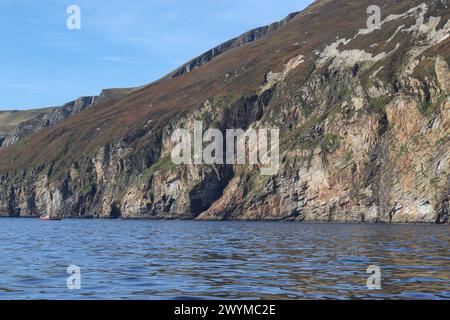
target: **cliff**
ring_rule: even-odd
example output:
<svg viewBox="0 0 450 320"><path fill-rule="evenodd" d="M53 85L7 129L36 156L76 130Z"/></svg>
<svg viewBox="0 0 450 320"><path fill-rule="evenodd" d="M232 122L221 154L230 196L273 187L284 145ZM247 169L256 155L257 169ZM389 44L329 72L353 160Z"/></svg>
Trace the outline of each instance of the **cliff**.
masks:
<svg viewBox="0 0 450 320"><path fill-rule="evenodd" d="M446 1L437 0L419 1L353 1L338 0L319 2L275 25L245 34L195 59L158 81L111 100L89 107L0 150L0 216L35 216L44 211L67 217L137 218L227 220L274 220L401 223L448 223L450 188L450 8ZM202 165L175 165L170 158L172 148L171 133L178 128L192 128L195 120L202 120L206 128L216 128L222 131L233 128L280 128L281 168L275 176L262 176L258 166ZM367 7L378 4L383 14L379 29L367 29Z"/></svg>

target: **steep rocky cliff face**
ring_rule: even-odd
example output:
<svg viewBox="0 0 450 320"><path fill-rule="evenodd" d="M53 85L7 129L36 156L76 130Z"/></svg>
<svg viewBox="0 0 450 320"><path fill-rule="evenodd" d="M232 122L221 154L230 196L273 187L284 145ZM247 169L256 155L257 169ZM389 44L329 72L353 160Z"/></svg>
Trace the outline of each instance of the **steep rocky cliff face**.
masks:
<svg viewBox="0 0 450 320"><path fill-rule="evenodd" d="M125 96L93 106L49 128L45 129L0 151L0 216L35 216L43 211L68 217L101 217L228 220L277 220L402 223L448 223L450 204L450 9L447 1L350 1L317 1L303 12L293 15L260 36L215 55L200 57L165 78ZM281 168L275 176L262 176L258 166L200 165L176 165L171 161L172 133L177 128L192 128L195 120L202 120L205 128L216 128L222 131L233 128L280 128ZM368 30L366 9L373 4L381 6L381 27Z"/></svg>

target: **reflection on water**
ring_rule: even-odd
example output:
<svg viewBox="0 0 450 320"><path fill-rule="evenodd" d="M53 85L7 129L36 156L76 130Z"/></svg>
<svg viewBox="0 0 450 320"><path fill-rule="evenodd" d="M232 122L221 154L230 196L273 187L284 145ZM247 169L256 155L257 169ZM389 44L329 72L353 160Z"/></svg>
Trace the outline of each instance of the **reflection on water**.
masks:
<svg viewBox="0 0 450 320"><path fill-rule="evenodd" d="M449 226L354 225L271 223L162 221L82 220L66 220L59 222L43 222L36 219L0 219L0 299L17 298L50 299L176 299L180 298L281 299L419 298L431 299L450 298ZM71 291L66 288L66 270L69 265L78 265L82 271L81 290ZM366 269L371 265L379 265L382 270L382 290L368 290Z"/></svg>

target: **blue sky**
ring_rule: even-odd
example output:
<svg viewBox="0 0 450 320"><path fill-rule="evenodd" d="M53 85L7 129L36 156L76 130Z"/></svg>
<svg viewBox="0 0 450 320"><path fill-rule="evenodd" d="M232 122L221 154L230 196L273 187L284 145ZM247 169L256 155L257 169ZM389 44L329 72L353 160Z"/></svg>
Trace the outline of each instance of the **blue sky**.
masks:
<svg viewBox="0 0 450 320"><path fill-rule="evenodd" d="M97 94L104 88L140 86L157 79L194 57L215 46L252 28L262 26L281 19L291 12L301 10L310 4L311 0L115 0L0 0L0 110L23 109L61 105L80 96ZM70 30L66 29L67 7L73 4L81 8L81 30Z"/></svg>

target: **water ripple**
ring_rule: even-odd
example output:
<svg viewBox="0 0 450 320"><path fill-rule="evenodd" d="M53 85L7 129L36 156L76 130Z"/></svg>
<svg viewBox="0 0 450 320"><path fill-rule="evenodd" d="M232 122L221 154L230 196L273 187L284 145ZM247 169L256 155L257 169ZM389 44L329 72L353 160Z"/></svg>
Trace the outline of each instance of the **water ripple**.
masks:
<svg viewBox="0 0 450 320"><path fill-rule="evenodd" d="M449 249L450 239L448 226L343 225L281 223L158 221L86 220L66 220L58 222L43 222L36 219L0 219L0 299L262 299L450 299L450 264ZM72 291L66 288L66 268L70 265L79 265L82 273L82 290ZM382 289L374 291L366 289L368 265L378 265L382 271Z"/></svg>

